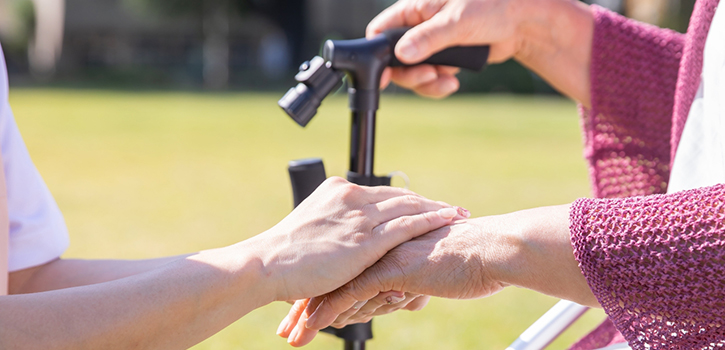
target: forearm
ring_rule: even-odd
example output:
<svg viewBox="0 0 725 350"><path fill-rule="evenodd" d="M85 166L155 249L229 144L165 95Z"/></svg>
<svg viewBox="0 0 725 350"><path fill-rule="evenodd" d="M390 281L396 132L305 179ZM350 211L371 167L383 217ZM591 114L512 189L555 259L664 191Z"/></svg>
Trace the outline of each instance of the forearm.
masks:
<svg viewBox="0 0 725 350"><path fill-rule="evenodd" d="M186 258L188 254L186 255L140 260L90 260L68 259L57 259L46 264L15 272L10 274L10 294L34 293L106 282L146 272L160 267L171 262Z"/></svg>
<svg viewBox="0 0 725 350"><path fill-rule="evenodd" d="M496 260L499 265L494 270L496 275L493 277L504 283L538 291L542 293L593 307L600 307L585 279L574 256L569 230L569 214L570 204L525 210L492 218L493 222L488 223L502 233L493 236L499 241L495 243L503 253L501 259Z"/></svg>
<svg viewBox="0 0 725 350"><path fill-rule="evenodd" d="M17 295L0 298L0 348L77 349L130 349L185 349L220 330L255 308L271 302L274 294L264 289L271 286L261 282L261 264L252 256L238 253L246 250L223 248L204 252L168 263L151 271L115 281L87 286L33 294Z"/></svg>
<svg viewBox="0 0 725 350"><path fill-rule="evenodd" d="M519 28L519 46L514 58L546 80L556 89L587 107L591 106L590 73L592 42L594 27L594 18L588 6L578 1L568 0L526 0L521 7L524 17Z"/></svg>

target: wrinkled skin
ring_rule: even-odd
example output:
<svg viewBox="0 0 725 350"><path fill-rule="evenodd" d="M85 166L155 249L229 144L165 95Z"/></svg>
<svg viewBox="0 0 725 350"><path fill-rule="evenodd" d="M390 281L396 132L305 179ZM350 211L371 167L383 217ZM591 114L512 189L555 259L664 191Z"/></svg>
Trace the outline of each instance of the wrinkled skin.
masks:
<svg viewBox="0 0 725 350"><path fill-rule="evenodd" d="M289 338L292 345L301 346L312 340L319 329L332 325L339 327L349 324L367 321L373 316L403 309L414 310L426 305L430 295L455 299L469 299L490 296L503 289L505 285L489 274L496 269L489 265L499 264L496 260L484 261L483 250L499 250L493 245L504 245L498 239L470 222L491 220L487 217L473 220L464 220L436 230L400 245L389 252L359 277L337 290L327 295L306 300L293 307L278 333ZM405 300L397 303L387 303L385 299L390 296L402 295L402 293L389 291L405 291ZM363 307L353 309L358 300L369 300ZM315 317L308 321L314 311Z"/></svg>

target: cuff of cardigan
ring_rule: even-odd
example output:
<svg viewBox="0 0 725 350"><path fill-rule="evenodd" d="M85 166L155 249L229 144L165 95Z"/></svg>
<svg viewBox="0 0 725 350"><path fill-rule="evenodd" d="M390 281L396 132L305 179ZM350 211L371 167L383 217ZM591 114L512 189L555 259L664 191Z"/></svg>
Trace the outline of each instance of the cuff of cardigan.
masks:
<svg viewBox="0 0 725 350"><path fill-rule="evenodd" d="M613 307L616 302L611 292L607 292L607 271L598 264L597 256L601 256L601 236L592 233L598 231L591 226L601 224L601 219L597 214L601 209L602 202L612 201L607 199L600 199L580 198L573 203L570 210L570 236L575 258L592 292L606 313L616 326L617 317L621 315L621 308Z"/></svg>
<svg viewBox="0 0 725 350"><path fill-rule="evenodd" d="M591 242L593 238L590 234L590 220L591 203L596 199L580 198L571 205L570 212L570 237L574 255L585 278L590 288L601 305L606 301L602 300L600 286L602 282L602 273L592 273L598 271L595 260L592 253L595 248Z"/></svg>
<svg viewBox="0 0 725 350"><path fill-rule="evenodd" d="M614 324L633 348L644 348L644 344L650 344L652 348L709 348L709 344L721 341L724 333L720 318L725 311L725 283L720 277L725 275L725 210L725 183L673 193L614 199L579 199L572 204L570 211L570 236L575 258L591 290Z"/></svg>

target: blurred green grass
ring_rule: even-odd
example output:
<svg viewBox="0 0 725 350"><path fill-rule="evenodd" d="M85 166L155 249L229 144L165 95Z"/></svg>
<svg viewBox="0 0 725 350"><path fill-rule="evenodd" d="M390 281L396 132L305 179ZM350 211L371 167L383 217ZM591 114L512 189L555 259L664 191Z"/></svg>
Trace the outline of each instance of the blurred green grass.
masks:
<svg viewBox="0 0 725 350"><path fill-rule="evenodd" d="M231 244L266 230L287 214L293 205L285 166L289 160L308 157L323 157L329 175L344 176L347 164L349 121L346 98L338 95L327 100L306 130L297 126L275 105L279 95L243 93L126 92L74 90L14 89L9 98L30 153L64 213L71 235L71 246L65 258L144 258L183 253ZM467 95L436 102L407 95L384 95L379 112L376 167L378 175L400 169L411 178L411 188L422 195L468 208L476 216L498 214L537 206L562 204L590 194L574 103L558 98ZM556 301L548 296L510 287L498 295L483 300L461 301L435 299L421 312L401 312L376 319L370 349L503 349ZM288 349L286 341L273 335L288 306L278 302L253 312L194 349ZM603 319L602 311L591 311L549 349L563 349ZM341 349L341 342L323 334L307 347L313 349Z"/></svg>

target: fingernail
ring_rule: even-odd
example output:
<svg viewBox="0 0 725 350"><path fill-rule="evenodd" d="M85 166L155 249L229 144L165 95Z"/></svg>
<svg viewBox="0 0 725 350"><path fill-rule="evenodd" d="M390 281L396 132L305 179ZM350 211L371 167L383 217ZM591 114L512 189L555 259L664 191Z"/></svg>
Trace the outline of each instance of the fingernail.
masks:
<svg viewBox="0 0 725 350"><path fill-rule="evenodd" d="M457 209L457 214L466 218L469 218L471 214L470 213L467 209L460 207L456 207Z"/></svg>
<svg viewBox="0 0 725 350"><path fill-rule="evenodd" d="M444 93L450 93L454 92L458 89L458 85L457 82L449 79L450 80L447 80L443 83L442 88Z"/></svg>
<svg viewBox="0 0 725 350"><path fill-rule="evenodd" d="M310 329L317 329L315 328L314 328L315 322L317 318L316 314L316 310L312 315L310 315L304 323L305 328Z"/></svg>
<svg viewBox="0 0 725 350"><path fill-rule="evenodd" d="M286 329L288 324L289 316L285 316L285 317L280 324L276 332L276 334L281 336L282 332Z"/></svg>
<svg viewBox="0 0 725 350"><path fill-rule="evenodd" d="M386 300L386 301L388 305L395 304L401 302L405 300L405 296L403 295L402 297L392 296L387 297Z"/></svg>
<svg viewBox="0 0 725 350"><path fill-rule="evenodd" d="M297 336L299 332L299 330L297 326L295 326L290 334L290 335L287 340L289 344L295 341Z"/></svg>
<svg viewBox="0 0 725 350"><path fill-rule="evenodd" d="M358 301L351 307L354 309L359 309L367 303L367 301Z"/></svg>
<svg viewBox="0 0 725 350"><path fill-rule="evenodd" d="M452 208L443 208L438 210L438 215L445 219L451 219L458 215L458 211L456 209Z"/></svg>
<svg viewBox="0 0 725 350"><path fill-rule="evenodd" d="M402 57L400 57L408 60L412 60L415 59L418 54L418 49L415 44L409 41L404 41L400 46L399 52Z"/></svg>

